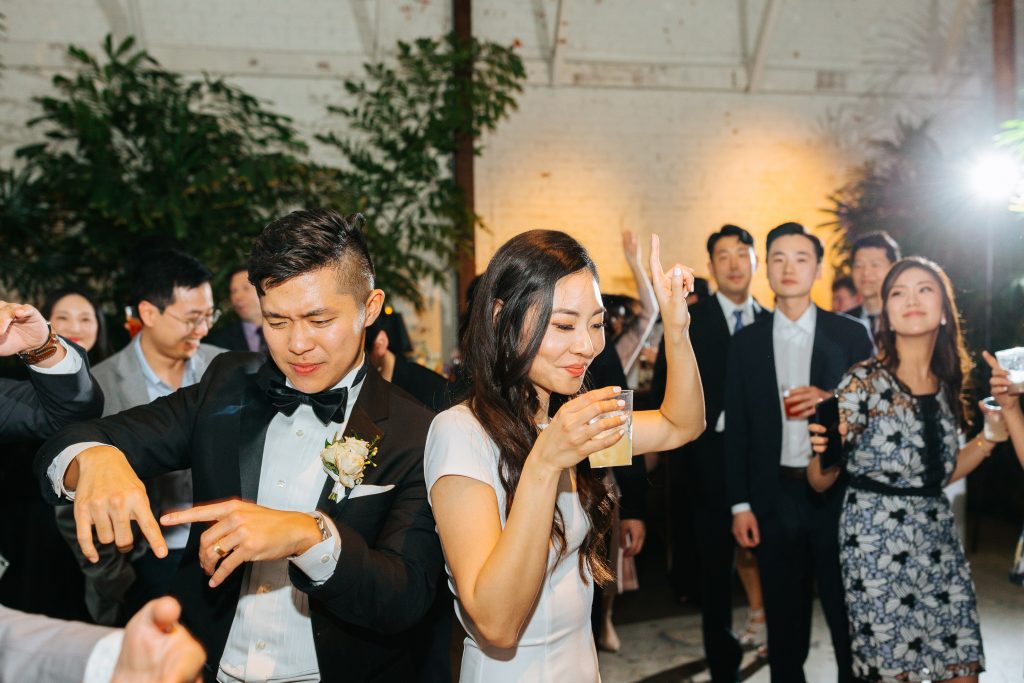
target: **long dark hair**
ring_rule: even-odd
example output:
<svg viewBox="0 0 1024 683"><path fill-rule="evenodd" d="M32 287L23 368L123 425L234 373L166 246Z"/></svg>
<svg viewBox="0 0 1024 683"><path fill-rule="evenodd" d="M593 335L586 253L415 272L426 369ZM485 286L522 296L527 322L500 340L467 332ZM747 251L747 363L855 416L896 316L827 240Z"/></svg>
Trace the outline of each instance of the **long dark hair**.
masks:
<svg viewBox="0 0 1024 683"><path fill-rule="evenodd" d="M967 403L965 382L973 366L964 343L959 312L956 305L952 283L941 267L928 259L915 256L902 259L892 266L882 285L882 300L887 305L894 281L905 271L916 268L927 272L936 282L942 295L942 314L946 321L945 325L940 325L931 359L931 370L936 377L960 426L966 426ZM884 367L895 376L899 363L895 337L888 317L887 306L883 305L876 342L879 349L879 357Z"/></svg>
<svg viewBox="0 0 1024 683"><path fill-rule="evenodd" d="M111 350L108 338L106 321L94 295L89 291L83 288L75 286L69 286L50 293L45 300L41 310L42 315L48 320L52 317L54 307L63 298L70 295L77 295L83 297L91 306L98 324L96 341L93 347L88 353L90 364L95 365L110 356Z"/></svg>
<svg viewBox="0 0 1024 683"><path fill-rule="evenodd" d="M538 395L528 375L550 321L555 284L562 278L586 269L597 280L597 269L585 248L563 231L533 230L514 236L495 253L477 287L466 333L465 364L471 386L468 401L469 408L499 448L499 474L506 498L506 515L510 510L525 461L537 438L537 428L534 418L540 407ZM589 522L589 531L580 550L579 572L586 582L585 562L597 584L606 584L612 576L602 552L604 539L610 527L613 502L612 495L601 476L591 471L586 460L576 466L578 495ZM556 506L551 538L559 553L564 553L567 545L564 521Z"/></svg>

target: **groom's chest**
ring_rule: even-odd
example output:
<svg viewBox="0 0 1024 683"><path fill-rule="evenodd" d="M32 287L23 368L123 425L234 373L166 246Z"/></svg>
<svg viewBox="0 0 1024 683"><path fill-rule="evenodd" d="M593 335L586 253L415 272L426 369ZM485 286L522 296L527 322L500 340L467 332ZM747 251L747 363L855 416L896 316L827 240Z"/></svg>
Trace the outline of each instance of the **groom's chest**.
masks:
<svg viewBox="0 0 1024 683"><path fill-rule="evenodd" d="M326 441L345 428L343 424L331 423L325 425L318 420L308 406L302 406L290 417L278 413L271 420L267 428L260 465L256 502L261 505L281 510L306 511L316 509L327 478L320 456Z"/></svg>

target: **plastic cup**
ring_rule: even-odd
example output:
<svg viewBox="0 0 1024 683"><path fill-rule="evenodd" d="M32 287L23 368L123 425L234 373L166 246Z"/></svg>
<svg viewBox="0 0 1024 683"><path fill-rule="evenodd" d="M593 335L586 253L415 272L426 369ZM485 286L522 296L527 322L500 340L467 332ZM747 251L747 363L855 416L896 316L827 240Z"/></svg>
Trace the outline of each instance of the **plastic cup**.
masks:
<svg viewBox="0 0 1024 683"><path fill-rule="evenodd" d="M1009 372L1009 379L1012 384L1008 393L1016 395L1024 394L1024 347L1016 347L996 352L995 356L1001 366Z"/></svg>
<svg viewBox="0 0 1024 683"><path fill-rule="evenodd" d="M622 415L626 415L626 422L615 429L624 429L625 433L615 444L610 447L588 455L591 468L599 468L630 465L633 457L632 436L633 390L623 390L616 398L623 401L625 405L617 410L601 415L595 419L602 419ZM602 436L610 433L605 431Z"/></svg>
<svg viewBox="0 0 1024 683"><path fill-rule="evenodd" d="M796 399L791 400L791 392L797 387L784 384L779 386L780 387L786 418L793 420L804 419L796 412L795 407L797 403Z"/></svg>
<svg viewBox="0 0 1024 683"><path fill-rule="evenodd" d="M982 401L985 407L984 414L984 428L983 435L986 440L993 442L1004 442L1008 440L1009 436L1005 422L1002 413L1002 409L994 397L987 397Z"/></svg>

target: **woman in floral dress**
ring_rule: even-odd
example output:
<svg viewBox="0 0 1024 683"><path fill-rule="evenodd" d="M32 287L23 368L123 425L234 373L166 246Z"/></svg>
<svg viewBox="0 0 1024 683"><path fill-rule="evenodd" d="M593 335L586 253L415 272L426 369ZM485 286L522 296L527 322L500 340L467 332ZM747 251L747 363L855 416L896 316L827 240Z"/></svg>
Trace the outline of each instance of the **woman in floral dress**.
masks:
<svg viewBox="0 0 1024 683"><path fill-rule="evenodd" d="M960 448L960 428L964 425L963 380L970 367L961 336L958 314L948 277L935 263L919 258L907 258L894 265L883 284L884 309L880 321L877 356L851 368L837 389L846 447L845 478L847 489L840 525L840 554L851 634L855 676L865 681L975 681L985 666L974 588L943 486L967 475L991 453L994 444L979 437ZM843 465L822 471L818 458L813 458L807 474L813 487L821 491L836 483ZM811 425L814 452L823 453L827 442L821 426Z"/></svg>

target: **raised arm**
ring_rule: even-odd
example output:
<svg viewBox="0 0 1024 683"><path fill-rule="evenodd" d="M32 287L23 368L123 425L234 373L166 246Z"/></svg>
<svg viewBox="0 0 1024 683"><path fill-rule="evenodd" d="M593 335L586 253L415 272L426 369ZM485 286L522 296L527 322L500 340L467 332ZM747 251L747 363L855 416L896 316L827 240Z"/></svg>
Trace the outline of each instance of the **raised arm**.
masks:
<svg viewBox="0 0 1024 683"><path fill-rule="evenodd" d="M591 424L593 418L617 408L614 387L597 389L564 404L537 439L524 464L504 528L502 524L494 483L483 467L477 475L462 467L452 468L444 464L453 460L464 461L466 454L454 449L468 449L471 463L493 457L480 432L445 423L453 417L444 413L436 421L427 445L428 472L434 468L436 480L431 489L431 502L446 559L454 578L460 602L486 645L504 649L515 646L530 616L544 580L557 494L575 486L574 467L585 456L614 444L621 436L619 417L602 419ZM450 429L447 434L438 432L438 427ZM602 437L596 436L608 430L616 430Z"/></svg>
<svg viewBox="0 0 1024 683"><path fill-rule="evenodd" d="M626 331L616 343L616 349L623 367L623 371L628 375L637 359L656 322L659 307L652 283L641 263L641 248L635 233L626 229L622 234L624 254L634 279L641 308L635 329Z"/></svg>
<svg viewBox="0 0 1024 683"><path fill-rule="evenodd" d="M693 287L693 270L677 262L666 275L661 263L660 241L657 235L652 235L650 259L654 290L662 313L666 359L665 394L659 410L635 412L633 426L633 452L638 454L671 450L697 438L705 429L705 418L702 386L695 355L688 334L690 319L685 297Z"/></svg>
<svg viewBox="0 0 1024 683"><path fill-rule="evenodd" d="M986 351L982 354L992 369L990 383L990 392L996 399L1002 409L1002 416L1005 422L1014 449L1019 460L1024 468L1024 412L1021 408L1020 397L1010 393L1011 384L1008 371L1001 367L995 357Z"/></svg>

